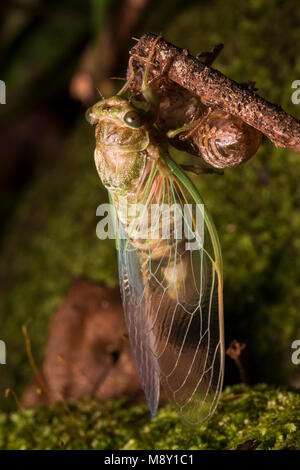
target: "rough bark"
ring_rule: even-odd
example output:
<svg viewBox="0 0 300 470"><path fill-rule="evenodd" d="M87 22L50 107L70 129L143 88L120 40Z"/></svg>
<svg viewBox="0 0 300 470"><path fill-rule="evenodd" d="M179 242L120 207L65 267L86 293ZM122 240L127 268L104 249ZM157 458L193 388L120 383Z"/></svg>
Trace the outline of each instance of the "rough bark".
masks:
<svg viewBox="0 0 300 470"><path fill-rule="evenodd" d="M167 63L170 63L165 72L169 79L199 97L204 105L218 107L231 114L238 117L251 126L259 130L277 146L287 147L300 154L300 121L286 113L280 106L270 103L249 88L230 79L218 71L201 62L187 51L179 48L160 38L155 47L151 62L152 66L151 71L154 76L162 72ZM145 34L131 50L130 54L136 57L134 68L138 62L143 66L151 51L153 44L157 37L152 34ZM138 87L137 79L133 84Z"/></svg>

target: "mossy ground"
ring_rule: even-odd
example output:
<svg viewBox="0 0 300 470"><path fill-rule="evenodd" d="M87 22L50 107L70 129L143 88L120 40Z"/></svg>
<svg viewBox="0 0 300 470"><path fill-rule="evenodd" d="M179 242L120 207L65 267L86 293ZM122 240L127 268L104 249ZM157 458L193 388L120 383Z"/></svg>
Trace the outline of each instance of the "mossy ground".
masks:
<svg viewBox="0 0 300 470"><path fill-rule="evenodd" d="M245 386L237 385L225 390L216 412L209 422L198 428L189 428L180 421L175 411L168 406L161 408L156 419L152 420L145 404L131 405L124 400L106 403L105 407L96 400L90 401L81 400L68 405L60 404L50 407L40 407L22 412L0 413L0 448L5 449L111 449L134 450L146 449L150 450L167 449L181 450L232 449L249 440L260 440L259 449L296 449L300 447L300 394L282 389L275 389L262 384L251 388Z"/></svg>

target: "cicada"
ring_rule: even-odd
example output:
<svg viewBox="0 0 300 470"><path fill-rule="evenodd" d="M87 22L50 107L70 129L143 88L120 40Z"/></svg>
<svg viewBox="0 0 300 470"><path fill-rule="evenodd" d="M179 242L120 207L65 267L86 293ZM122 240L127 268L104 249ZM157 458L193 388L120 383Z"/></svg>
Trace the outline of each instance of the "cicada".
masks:
<svg viewBox="0 0 300 470"><path fill-rule="evenodd" d="M95 126L96 146L94 155L97 170L114 208L120 284L124 312L129 338L140 379L152 417L156 417L161 386L172 404L186 423L196 426L207 420L215 410L222 387L224 367L223 302L222 258L219 240L213 221L196 187L179 165L172 159L168 151L169 139L156 123L157 96L148 85L148 78L151 56L144 71L142 90L143 101L137 101L131 96L126 96L128 85L115 96L99 101L87 111L87 120Z"/></svg>

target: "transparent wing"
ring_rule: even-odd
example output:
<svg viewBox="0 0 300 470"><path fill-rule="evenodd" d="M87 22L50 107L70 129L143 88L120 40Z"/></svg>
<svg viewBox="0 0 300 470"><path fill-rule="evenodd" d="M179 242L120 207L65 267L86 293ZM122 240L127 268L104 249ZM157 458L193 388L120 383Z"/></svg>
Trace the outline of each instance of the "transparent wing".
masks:
<svg viewBox="0 0 300 470"><path fill-rule="evenodd" d="M217 235L212 222L194 186L172 161L168 160L172 174L162 171L157 172L147 198L145 210L136 217L134 233L118 220L120 237L119 256L119 269L121 290L125 317L132 349L141 381L151 413L155 417L158 405L160 382L169 400L181 415L184 420L191 425L198 425L210 417L216 406L222 386L224 361L222 284L222 263ZM155 210L151 209L155 204Z"/></svg>

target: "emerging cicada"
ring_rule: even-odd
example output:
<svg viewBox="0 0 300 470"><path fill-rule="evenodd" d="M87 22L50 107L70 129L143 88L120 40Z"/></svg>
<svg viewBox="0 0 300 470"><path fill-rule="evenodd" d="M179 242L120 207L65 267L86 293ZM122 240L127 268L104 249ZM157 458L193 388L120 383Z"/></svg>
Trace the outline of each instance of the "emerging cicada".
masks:
<svg viewBox="0 0 300 470"><path fill-rule="evenodd" d="M209 418L215 410L222 387L224 366L223 305L222 257L217 233L212 220L197 190L189 178L168 154L168 137L160 129L155 120L155 109L157 100L147 83L151 56L145 68L142 88L143 102L138 102L124 97L125 86L118 95L98 102L86 112L88 121L95 126L96 143L95 160L98 173L110 196L116 215L115 220L121 291L126 322L130 341L141 382L152 416L156 416L161 384L168 398L186 422L192 425L198 425Z"/></svg>

